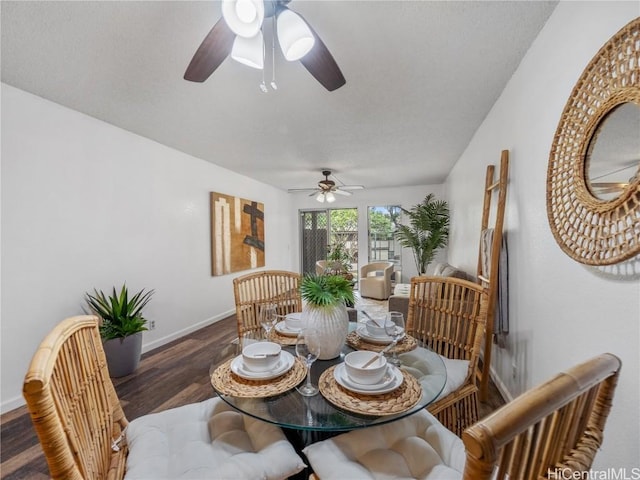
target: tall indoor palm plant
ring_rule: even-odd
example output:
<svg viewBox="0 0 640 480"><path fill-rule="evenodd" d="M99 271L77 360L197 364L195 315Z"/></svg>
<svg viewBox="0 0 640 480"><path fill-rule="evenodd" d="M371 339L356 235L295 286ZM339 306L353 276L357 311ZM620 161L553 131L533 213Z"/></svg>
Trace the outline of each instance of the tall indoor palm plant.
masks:
<svg viewBox="0 0 640 480"><path fill-rule="evenodd" d="M422 202L408 210L402 209L404 215L408 217L409 225L398 225L395 235L402 247L412 249L419 276L425 274L427 267L433 260L439 249L447 246L449 231L449 209L446 201L436 200L433 194L428 194Z"/></svg>

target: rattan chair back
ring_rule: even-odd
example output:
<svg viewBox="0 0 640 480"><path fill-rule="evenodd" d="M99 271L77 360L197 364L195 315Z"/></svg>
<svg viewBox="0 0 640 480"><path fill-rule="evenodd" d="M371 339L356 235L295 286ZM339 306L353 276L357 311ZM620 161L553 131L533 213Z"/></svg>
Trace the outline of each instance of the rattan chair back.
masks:
<svg viewBox="0 0 640 480"><path fill-rule="evenodd" d="M458 435L461 435L465 428L474 423L478 417L476 378L481 347L484 336L487 317L488 297L486 289L476 283L461 279L449 277L413 277L411 283L407 323L407 332L421 342L424 346L449 359L465 360L469 362L466 378L462 386L455 391L433 403L429 409L444 425Z"/></svg>
<svg viewBox="0 0 640 480"><path fill-rule="evenodd" d="M113 446L128 423L125 417L109 375L98 327L98 318L94 316L79 316L66 319L55 327L41 343L32 360L24 381L23 394L45 455L52 479L77 480L119 479L124 475L127 450L125 445Z"/></svg>
<svg viewBox="0 0 640 480"><path fill-rule="evenodd" d="M233 280L237 322L238 337L241 338L248 333L259 337L262 333L262 329L259 318L261 307L267 304L275 304L279 315L283 316L287 314L302 311L302 304L299 287L301 276L295 272L276 270L267 270L238 277Z"/></svg>
<svg viewBox="0 0 640 480"><path fill-rule="evenodd" d="M466 430L463 435L466 453L464 480L513 479L526 480L544 478L587 478L596 453L602 443L605 424L609 414L621 364L620 359L611 354L602 354L555 376L550 380L528 391ZM494 477L494 467L498 468Z"/></svg>

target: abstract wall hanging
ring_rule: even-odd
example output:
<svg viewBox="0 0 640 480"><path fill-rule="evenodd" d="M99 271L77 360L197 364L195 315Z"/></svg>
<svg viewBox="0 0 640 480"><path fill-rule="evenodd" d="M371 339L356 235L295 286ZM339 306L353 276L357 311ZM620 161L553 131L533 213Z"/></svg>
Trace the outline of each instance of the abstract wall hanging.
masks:
<svg viewBox="0 0 640 480"><path fill-rule="evenodd" d="M215 192L210 192L211 226L212 271L213 276L223 275L239 271L261 267L265 266L264 243L264 207L262 203Z"/></svg>

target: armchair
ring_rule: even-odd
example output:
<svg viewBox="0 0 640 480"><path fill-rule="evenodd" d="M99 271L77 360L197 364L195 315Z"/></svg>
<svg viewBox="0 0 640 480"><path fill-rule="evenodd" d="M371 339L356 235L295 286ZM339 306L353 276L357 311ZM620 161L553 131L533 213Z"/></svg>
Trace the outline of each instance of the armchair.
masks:
<svg viewBox="0 0 640 480"><path fill-rule="evenodd" d="M391 291L391 276L393 272L393 262L375 262L363 266L360 270L360 296L367 297L381 300L385 300L389 298Z"/></svg>

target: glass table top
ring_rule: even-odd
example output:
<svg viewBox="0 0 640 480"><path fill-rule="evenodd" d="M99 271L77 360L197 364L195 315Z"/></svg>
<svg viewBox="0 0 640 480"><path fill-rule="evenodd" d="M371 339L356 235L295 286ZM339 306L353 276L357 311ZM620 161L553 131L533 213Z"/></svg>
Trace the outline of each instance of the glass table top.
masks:
<svg viewBox="0 0 640 480"><path fill-rule="evenodd" d="M240 398L216 392L221 399L242 413L274 424L284 428L322 432L346 431L391 422L412 414L424 408L435 400L442 390L446 382L446 369L440 357L431 350L418 346L415 350L397 355L402 362L401 369L414 376L418 381L422 389L422 395L419 401L410 409L398 414L379 416L356 414L335 406L328 401L319 393L312 397L305 397L299 394L295 388L275 396L264 398ZM337 358L329 360L318 360L312 365L311 372L312 383L317 386L319 377L326 369L343 361L345 355L354 349L345 345L341 353ZM211 365L210 373L225 362L241 353L241 347L236 343L230 343L218 350ZM290 352L295 356L294 346L283 346L283 350Z"/></svg>

